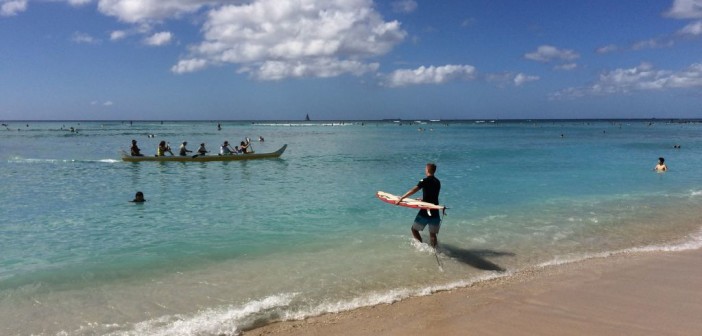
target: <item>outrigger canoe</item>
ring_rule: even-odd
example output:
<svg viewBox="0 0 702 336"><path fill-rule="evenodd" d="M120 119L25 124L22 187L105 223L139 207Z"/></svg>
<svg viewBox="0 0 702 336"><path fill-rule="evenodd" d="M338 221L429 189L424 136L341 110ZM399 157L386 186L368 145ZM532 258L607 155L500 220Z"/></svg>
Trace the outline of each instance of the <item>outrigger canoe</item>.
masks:
<svg viewBox="0 0 702 336"><path fill-rule="evenodd" d="M287 148L287 143L275 152L265 153L237 154L231 155L220 155L216 154L212 155L200 155L178 156L132 156L122 150L122 160L129 162L154 161L163 162L199 162L222 161L233 161L257 159L276 158L280 157Z"/></svg>

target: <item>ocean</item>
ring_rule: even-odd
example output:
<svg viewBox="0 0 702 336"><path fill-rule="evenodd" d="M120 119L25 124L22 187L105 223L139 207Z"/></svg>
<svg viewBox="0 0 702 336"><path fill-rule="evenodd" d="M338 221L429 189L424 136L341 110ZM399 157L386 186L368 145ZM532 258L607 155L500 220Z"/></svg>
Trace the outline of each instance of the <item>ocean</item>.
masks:
<svg viewBox="0 0 702 336"><path fill-rule="evenodd" d="M700 206L702 202L702 122L692 121L633 120L389 121L306 122L292 121L221 121L221 131L215 121L114 121L8 122L0 131L0 335L230 335L275 321L296 319L396 301L509 276L528 270L620 253L689 249L702 247ZM439 236L438 252L413 240L409 229L417 210L385 204L374 196L379 190L402 195L424 177L425 163L434 162L442 185L440 201L448 207ZM135 138L145 155L153 155L160 140L169 141L175 152L183 140L194 150L203 142L214 153L225 139L234 144L248 137L257 153L272 152L287 143L288 150L278 159L197 163L121 162L120 155ZM652 171L659 157L665 157L669 170L663 174ZM128 202L141 190L148 201L142 204Z"/></svg>

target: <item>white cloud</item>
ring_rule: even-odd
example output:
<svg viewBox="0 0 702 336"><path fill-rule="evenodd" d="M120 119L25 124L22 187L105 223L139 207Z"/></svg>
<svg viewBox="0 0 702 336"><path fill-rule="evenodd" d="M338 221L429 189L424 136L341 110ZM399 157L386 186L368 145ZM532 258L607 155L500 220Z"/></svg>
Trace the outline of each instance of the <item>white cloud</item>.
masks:
<svg viewBox="0 0 702 336"><path fill-rule="evenodd" d="M484 77L486 81L495 85L502 88L514 83L515 74L510 72L504 72L500 73L493 73L485 74Z"/></svg>
<svg viewBox="0 0 702 336"><path fill-rule="evenodd" d="M537 76L533 76L522 74L524 73L520 73L515 76L515 77L513 81L516 86L520 86L528 82L536 81L540 79L541 78Z"/></svg>
<svg viewBox="0 0 702 336"><path fill-rule="evenodd" d="M86 33L80 32L74 32L71 38L71 41L78 44L97 44L101 42L101 40L97 39L90 35Z"/></svg>
<svg viewBox="0 0 702 336"><path fill-rule="evenodd" d="M338 76L347 73L359 76L365 73L377 71L379 64L376 63L366 64L360 62L348 60L324 59L316 59L310 62L294 61L269 61L265 62L257 69L252 71L255 77L262 80L279 80L290 77L298 78L303 77L316 77L325 78ZM249 72L249 69L242 69L242 72Z"/></svg>
<svg viewBox="0 0 702 336"><path fill-rule="evenodd" d="M59 1L72 6L79 6L95 3L99 12L123 22L133 24L131 28L116 30L109 33L109 40L116 41L135 35L143 35L142 42L147 45L159 46L174 42L173 33L154 31L154 27L162 24L165 19L178 19L191 14L203 14L202 41L188 47L188 51L172 68L172 72L181 73L196 71L212 65L234 64L239 67L239 72L249 73L253 77L263 79L276 79L282 76L298 77L302 76L323 77L347 74L357 75L377 71L378 65L373 59L388 53L397 45L405 40L407 35L398 21L385 20L377 10L373 0L49 0ZM13 15L26 9L28 0L0 0L3 16ZM400 0L390 3L395 8L404 12L415 11L418 6L416 0ZM85 33L73 36L73 41L79 43L96 43L101 41Z"/></svg>
<svg viewBox="0 0 702 336"><path fill-rule="evenodd" d="M568 71L573 70L577 68L577 64L575 63L564 63L566 64L562 64L554 66L554 70Z"/></svg>
<svg viewBox="0 0 702 336"><path fill-rule="evenodd" d="M365 59L385 54L404 39L406 35L397 21L386 22L375 9L372 0L316 0L298 1L256 0L244 5L228 5L210 10L203 28L204 42L190 47L191 53L171 69L176 73L199 70L211 64L238 64L241 72L246 72L259 79L280 79L284 77L299 77L303 76L320 77L335 76L348 73L356 75L374 69L377 65L364 63ZM197 59L197 67L187 61Z"/></svg>
<svg viewBox="0 0 702 336"><path fill-rule="evenodd" d="M144 44L152 46L161 46L166 45L170 43L173 37L173 35L169 32L158 32L148 37L143 40Z"/></svg>
<svg viewBox="0 0 702 336"><path fill-rule="evenodd" d="M699 20L688 24L684 27L676 32L662 36L636 42L628 46L620 47L616 45L609 45L597 49L596 52L602 54L622 50L631 50L635 51L649 49L667 48L672 47L679 41L686 38L695 38L702 35L702 21ZM668 16L677 19L697 19L702 18L702 0L690 1L691 0L679 1L674 1L673 8L668 12L664 14Z"/></svg>
<svg viewBox="0 0 702 336"><path fill-rule="evenodd" d="M525 54L524 57L530 60L546 63L554 61L572 61L579 58L581 56L573 50L565 49L559 49L553 46L547 45L543 45L538 47L536 51L529 53Z"/></svg>
<svg viewBox="0 0 702 336"><path fill-rule="evenodd" d="M672 7L665 14L666 16L677 19L698 19L702 18L702 0L674 0Z"/></svg>
<svg viewBox="0 0 702 336"><path fill-rule="evenodd" d="M110 40L114 41L119 40L126 38L128 34L127 33L126 31L118 30L110 33Z"/></svg>
<svg viewBox="0 0 702 336"><path fill-rule="evenodd" d="M510 86L520 86L526 83L534 81L540 80L540 76L527 75L523 73L504 72L500 73L491 73L484 75L484 79L488 82L493 84L500 88L504 88Z"/></svg>
<svg viewBox="0 0 702 336"><path fill-rule="evenodd" d="M622 93L628 93L636 91L658 91L670 89L702 88L702 63L696 63L681 71L658 70L648 63L643 63L636 67L627 69L618 69L603 73L599 77L597 82L591 86L576 88L570 88L556 92L551 95L551 99L558 99L580 97L592 95L602 95Z"/></svg>
<svg viewBox="0 0 702 336"><path fill-rule="evenodd" d="M202 69L206 67L208 63L205 59L187 59L185 60L181 60L175 65L171 69L172 72L180 74L185 73L194 72Z"/></svg>
<svg viewBox="0 0 702 336"><path fill-rule="evenodd" d="M401 1L396 1L392 2L391 6L393 11L395 12L402 13L410 13L416 10L418 6L417 2L413 0L399 0Z"/></svg>
<svg viewBox="0 0 702 336"><path fill-rule="evenodd" d="M96 0L98 11L106 15L115 17L121 21L131 23L138 23L148 21L161 21L168 18L178 17L185 14L197 12L201 8L223 2L230 2L232 1L212 0ZM12 16L24 11L27 9L28 0L0 0L0 16ZM93 2L93 0L52 0L55 1L62 1L74 7L78 7L86 5Z"/></svg>
<svg viewBox="0 0 702 336"><path fill-rule="evenodd" d="M123 39L133 35L142 35L147 37L145 38L149 38L153 36L153 32L154 24L147 22L142 22L127 29L123 30L115 30L110 33L110 40L115 41ZM146 36L150 34L152 36Z"/></svg>
<svg viewBox="0 0 702 336"><path fill-rule="evenodd" d="M462 27L470 27L476 24L477 20L477 19L470 17L472 18L467 18L462 21L460 25Z"/></svg>
<svg viewBox="0 0 702 336"><path fill-rule="evenodd" d="M670 39L666 38L655 38L647 40L636 42L631 47L631 49L634 50L653 49L671 47L674 45L674 41Z"/></svg>
<svg viewBox="0 0 702 336"><path fill-rule="evenodd" d="M131 23L137 23L147 21L158 21L174 17L178 17L184 14L193 13L205 6L216 3L216 1L206 0L98 0L98 10L103 14L116 17L121 21Z"/></svg>
<svg viewBox="0 0 702 336"><path fill-rule="evenodd" d="M619 50L620 49L617 45L611 44L610 45L604 46L597 49L596 50L597 53L600 54L604 54L614 52Z"/></svg>
<svg viewBox="0 0 702 336"><path fill-rule="evenodd" d="M383 84L389 87L399 87L411 85L428 84L443 84L455 80L470 80L475 78L476 68L470 65L447 65L438 67L432 66L426 67L422 66L416 69L403 69L397 70L386 76L385 80Z"/></svg>
<svg viewBox="0 0 702 336"><path fill-rule="evenodd" d="M639 41L625 47L621 47L616 45L608 45L597 49L596 52L602 54L618 51L638 51L648 49L672 48L676 43L676 37L680 37L686 34L690 36L694 27L691 25L687 25L687 32L683 32L685 28L674 35L665 36Z"/></svg>
<svg viewBox="0 0 702 336"><path fill-rule="evenodd" d="M684 35L693 36L702 35L702 21L697 21L687 25L677 32L678 35Z"/></svg>
<svg viewBox="0 0 702 336"><path fill-rule="evenodd" d="M594 89L605 93L624 92L628 92L637 89L660 87L662 83L659 79L670 75L666 72L662 72L654 69L650 63L641 63L639 66L627 69L617 69L613 71L600 74L598 83L593 86Z"/></svg>
<svg viewBox="0 0 702 336"><path fill-rule="evenodd" d="M26 10L28 1L26 0L13 0L9 1L4 1L0 7L0 16L13 16L17 14Z"/></svg>
<svg viewBox="0 0 702 336"><path fill-rule="evenodd" d="M96 106L100 105L106 107L108 107L113 105L115 104L111 101L106 101L102 103L96 100L90 102L90 105Z"/></svg>
<svg viewBox="0 0 702 336"><path fill-rule="evenodd" d="M92 0L68 0L68 3L72 6L78 7L81 6L85 5L92 2Z"/></svg>

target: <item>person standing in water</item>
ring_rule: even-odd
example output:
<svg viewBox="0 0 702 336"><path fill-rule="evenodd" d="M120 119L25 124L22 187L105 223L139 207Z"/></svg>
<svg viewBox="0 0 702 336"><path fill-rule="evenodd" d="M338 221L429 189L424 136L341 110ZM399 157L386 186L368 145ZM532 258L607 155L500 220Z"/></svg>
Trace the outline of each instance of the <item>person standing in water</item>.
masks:
<svg viewBox="0 0 702 336"><path fill-rule="evenodd" d="M399 198L396 202L397 205L404 199L414 194L421 189L423 193L422 201L438 205L439 203L439 196L441 185L440 181L434 175L436 171L437 167L434 163L427 163L425 167L425 178L419 181L419 183ZM428 225L429 227L430 245L436 249L438 242L437 236L439 232L441 221L439 210L435 210L420 209L414 220L411 231L415 239L421 242L423 241L420 232Z"/></svg>
<svg viewBox="0 0 702 336"><path fill-rule="evenodd" d="M658 172L663 172L667 171L667 165L665 164L665 160L663 157L659 157L658 163L654 168L655 171Z"/></svg>

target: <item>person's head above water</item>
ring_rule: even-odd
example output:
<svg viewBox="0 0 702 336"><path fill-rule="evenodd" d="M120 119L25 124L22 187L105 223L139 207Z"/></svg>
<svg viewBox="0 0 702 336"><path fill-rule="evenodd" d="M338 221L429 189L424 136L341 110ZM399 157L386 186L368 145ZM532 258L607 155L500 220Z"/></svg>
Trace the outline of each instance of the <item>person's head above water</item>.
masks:
<svg viewBox="0 0 702 336"><path fill-rule="evenodd" d="M137 191L135 195L135 198L131 201L138 203L145 202L144 196L143 192L139 191Z"/></svg>

